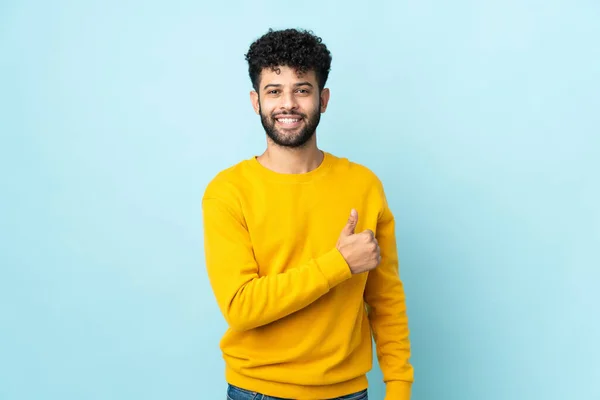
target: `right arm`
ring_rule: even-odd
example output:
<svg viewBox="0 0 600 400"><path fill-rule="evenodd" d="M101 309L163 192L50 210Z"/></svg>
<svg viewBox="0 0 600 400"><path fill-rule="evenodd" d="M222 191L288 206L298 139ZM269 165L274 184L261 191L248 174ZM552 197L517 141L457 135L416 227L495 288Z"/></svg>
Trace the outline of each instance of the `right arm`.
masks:
<svg viewBox="0 0 600 400"><path fill-rule="evenodd" d="M328 292L332 288L351 277L352 273L345 259L337 248L309 261L305 264L278 274L259 277L257 263L254 257L252 245L245 220L239 211L222 200L210 197L203 199L204 243L207 273L219 307L230 327L235 330L242 331L262 326L287 316L309 305Z"/></svg>

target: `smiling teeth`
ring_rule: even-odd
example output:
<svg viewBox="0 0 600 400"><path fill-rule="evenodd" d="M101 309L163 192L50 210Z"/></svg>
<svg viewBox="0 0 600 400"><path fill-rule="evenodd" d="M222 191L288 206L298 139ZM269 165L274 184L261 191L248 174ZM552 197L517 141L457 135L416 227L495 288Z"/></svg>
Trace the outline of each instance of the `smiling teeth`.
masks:
<svg viewBox="0 0 600 400"><path fill-rule="evenodd" d="M288 124L297 122L300 120L296 119L287 118L286 118L279 119L280 122Z"/></svg>

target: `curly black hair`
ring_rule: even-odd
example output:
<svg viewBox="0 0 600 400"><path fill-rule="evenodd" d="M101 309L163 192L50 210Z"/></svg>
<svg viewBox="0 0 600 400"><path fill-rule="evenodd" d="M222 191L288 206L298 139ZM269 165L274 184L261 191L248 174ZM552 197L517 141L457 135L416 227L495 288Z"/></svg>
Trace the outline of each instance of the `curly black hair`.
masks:
<svg viewBox="0 0 600 400"><path fill-rule="evenodd" d="M245 58L248 63L250 79L255 90L258 91L260 74L264 68L271 68L275 70L281 66L287 66L302 74L314 69L320 90L324 89L331 67L331 54L320 37L315 36L311 31L294 29L277 30L269 29L268 32L251 44Z"/></svg>

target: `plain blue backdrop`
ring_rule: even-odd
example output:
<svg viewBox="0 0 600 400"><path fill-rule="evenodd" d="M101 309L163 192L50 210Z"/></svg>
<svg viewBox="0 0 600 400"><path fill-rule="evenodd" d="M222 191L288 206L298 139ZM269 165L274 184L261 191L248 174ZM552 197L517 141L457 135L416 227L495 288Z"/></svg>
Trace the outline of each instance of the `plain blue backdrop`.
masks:
<svg viewBox="0 0 600 400"><path fill-rule="evenodd" d="M329 2L69 1L3 1L0 7L0 400L224 399L225 384L218 342L225 328L205 275L200 200L207 182L220 170L263 151L266 137L249 101L250 86L244 55L250 43L269 28L304 27L320 35L333 53L330 106L317 133L321 148L369 166L383 180L396 221L402 276L406 287L416 380L414 400L600 399L600 209L600 3L594 0ZM369 375L373 400L382 400L381 374L377 365Z"/></svg>

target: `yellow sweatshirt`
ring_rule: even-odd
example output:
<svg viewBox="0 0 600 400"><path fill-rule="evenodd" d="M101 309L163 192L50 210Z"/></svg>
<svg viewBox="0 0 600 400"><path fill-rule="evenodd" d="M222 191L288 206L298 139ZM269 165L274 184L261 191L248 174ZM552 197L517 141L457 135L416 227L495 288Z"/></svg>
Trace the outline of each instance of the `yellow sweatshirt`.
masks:
<svg viewBox="0 0 600 400"><path fill-rule="evenodd" d="M410 352L409 333L403 286L399 277L394 218L387 204L382 184L375 174L365 167L326 152L319 168L303 174L280 174L263 167L254 156L219 173L207 186L203 200L204 237L207 273L219 307L230 327L220 343L226 365L226 381L233 385L272 396L297 399L323 399L337 397L362 390L368 387L366 374L372 367L371 328L375 339L377 355L386 385L386 400L409 400L414 368L409 363ZM353 208L359 212L355 233L368 229L375 231L383 259L377 269L354 275L335 245Z"/></svg>

